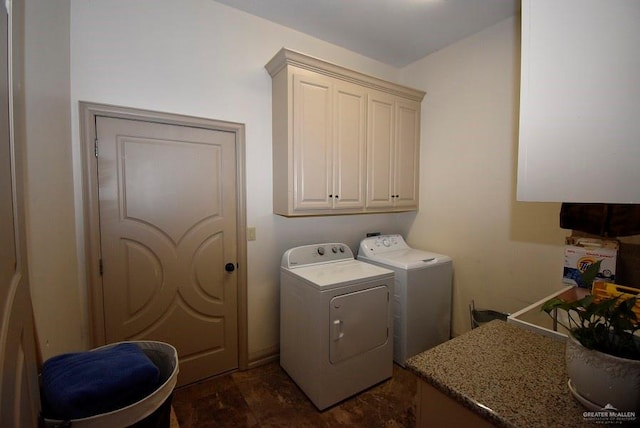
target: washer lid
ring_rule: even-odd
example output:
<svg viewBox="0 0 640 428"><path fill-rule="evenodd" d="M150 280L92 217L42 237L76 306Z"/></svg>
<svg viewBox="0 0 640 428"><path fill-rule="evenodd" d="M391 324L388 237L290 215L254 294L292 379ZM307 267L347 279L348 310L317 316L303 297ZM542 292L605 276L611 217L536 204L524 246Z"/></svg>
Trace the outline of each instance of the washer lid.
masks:
<svg viewBox="0 0 640 428"><path fill-rule="evenodd" d="M382 279L393 276L393 271L377 266L356 260L353 259L349 260L318 264L312 264L294 268L281 268L303 279L313 286L320 289L328 289L360 282Z"/></svg>
<svg viewBox="0 0 640 428"><path fill-rule="evenodd" d="M429 252L411 248L406 249L381 253L358 254L358 259L363 260L368 260L393 267L406 270L413 269L419 269L444 263L451 262L451 258L445 255Z"/></svg>

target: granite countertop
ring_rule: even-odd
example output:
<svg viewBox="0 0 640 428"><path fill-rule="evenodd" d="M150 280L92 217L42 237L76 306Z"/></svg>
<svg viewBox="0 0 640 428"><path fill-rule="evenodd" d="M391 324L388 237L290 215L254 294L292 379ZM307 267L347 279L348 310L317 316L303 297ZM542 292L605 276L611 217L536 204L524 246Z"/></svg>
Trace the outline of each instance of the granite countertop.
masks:
<svg viewBox="0 0 640 428"><path fill-rule="evenodd" d="M493 321L411 358L406 363L408 368L428 383L497 426L510 427L567 427L594 426L583 419L583 413L587 410L578 403L571 394L567 384L568 377L564 358L566 344L501 321Z"/></svg>

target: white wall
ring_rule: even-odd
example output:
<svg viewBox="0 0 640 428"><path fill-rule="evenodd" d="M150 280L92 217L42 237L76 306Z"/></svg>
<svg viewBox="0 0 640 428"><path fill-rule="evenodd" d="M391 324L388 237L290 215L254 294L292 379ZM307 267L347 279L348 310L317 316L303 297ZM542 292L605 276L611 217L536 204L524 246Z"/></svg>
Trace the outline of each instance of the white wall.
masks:
<svg viewBox="0 0 640 428"><path fill-rule="evenodd" d="M45 0L25 0L25 67L26 159L25 207L29 272L35 321L43 357L83 348L87 322L83 306L84 301L78 277L78 271L75 226L73 168L72 161L70 104L70 47L69 43L70 25L70 0L49 1Z"/></svg>
<svg viewBox="0 0 640 428"><path fill-rule="evenodd" d="M279 308L279 265L282 252L293 246L317 242L338 241L347 243L354 251L366 231L406 232L414 214L347 216L324 218L286 219L272 214L271 121L271 80L264 66L280 48L284 46L389 80L397 80L397 69L209 0L183 0L178 2L165 0L71 0L71 89L76 210L80 219L82 205L77 102L82 100L246 123L247 216L248 224L257 228L257 240L248 243L249 344L250 360L277 351ZM79 245L82 241L82 224L78 222ZM58 340L65 340L64 332ZM73 311L78 308L64 308Z"/></svg>
<svg viewBox="0 0 640 428"><path fill-rule="evenodd" d="M559 204L521 203L515 201L519 78L519 18L511 18L407 66L401 71L404 83L428 91L422 105L421 164L421 208L409 232L408 240L411 245L444 253L452 257L454 266L454 334L459 334L470 328L468 305L471 299L475 299L476 305L509 312L513 312L543 297L561 286L564 236L568 233L559 228Z"/></svg>

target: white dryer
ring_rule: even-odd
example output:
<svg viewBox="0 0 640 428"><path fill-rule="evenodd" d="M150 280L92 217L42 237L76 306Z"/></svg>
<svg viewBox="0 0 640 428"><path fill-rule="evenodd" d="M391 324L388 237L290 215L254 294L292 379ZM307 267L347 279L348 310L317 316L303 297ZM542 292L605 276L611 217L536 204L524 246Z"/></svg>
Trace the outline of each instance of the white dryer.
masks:
<svg viewBox="0 0 640 428"><path fill-rule="evenodd" d="M371 386L391 377L393 369L392 308L389 297L393 295L394 280L393 271L356 260L348 246L340 243L326 243L293 248L285 252L282 258L280 298L281 308L280 331L280 364L318 409L322 410Z"/></svg>
<svg viewBox="0 0 640 428"><path fill-rule="evenodd" d="M451 328L452 280L452 259L445 255L414 249L408 246L401 235L382 235L366 238L361 241L357 258L366 262L393 270L395 274L394 317L394 361L403 366L408 358L435 346L449 339Z"/></svg>

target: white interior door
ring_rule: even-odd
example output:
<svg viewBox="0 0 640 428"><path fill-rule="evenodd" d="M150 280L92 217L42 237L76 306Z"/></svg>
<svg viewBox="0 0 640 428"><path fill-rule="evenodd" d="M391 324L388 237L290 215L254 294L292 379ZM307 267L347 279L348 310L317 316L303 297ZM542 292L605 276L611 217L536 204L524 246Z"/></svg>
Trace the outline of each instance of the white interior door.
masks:
<svg viewBox="0 0 640 428"><path fill-rule="evenodd" d="M7 73L13 63L9 55L8 47L11 39L9 35L9 15L3 9L0 13L0 137L0 404L0 427L37 427L40 407L35 331L27 271L22 190L22 168L20 155L23 150L23 131L17 139L11 136L12 123L10 114L12 103L9 90L12 84ZM17 12L22 10L22 2L14 2L14 9L10 12L15 19ZM19 51L14 50L14 55L21 55Z"/></svg>
<svg viewBox="0 0 640 428"><path fill-rule="evenodd" d="M160 340L170 343L178 349L180 364L179 384L188 383L238 367L236 201L236 134L231 132L116 118L97 117L99 202L105 332L107 342L136 339Z"/></svg>

